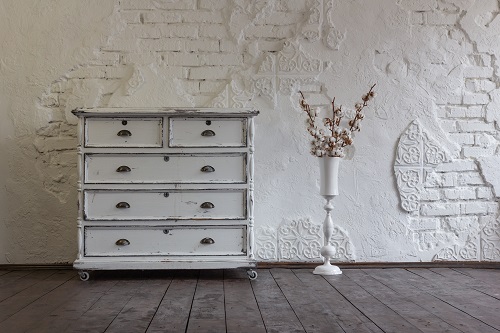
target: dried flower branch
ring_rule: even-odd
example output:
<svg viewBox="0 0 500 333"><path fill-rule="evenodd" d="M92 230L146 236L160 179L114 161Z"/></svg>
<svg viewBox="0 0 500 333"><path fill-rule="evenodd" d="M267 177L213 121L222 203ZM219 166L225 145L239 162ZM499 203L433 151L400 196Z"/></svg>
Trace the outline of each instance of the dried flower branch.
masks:
<svg viewBox="0 0 500 333"><path fill-rule="evenodd" d="M301 96L300 105L303 111L307 113L308 117L306 122L307 126L307 130L313 138L311 152L312 155L320 157L325 156L344 157L344 147L353 144L353 132L360 132L360 123L364 118L363 109L367 106L369 101L375 97L374 84L366 94L362 96L362 102L355 103L355 113L354 118L348 121L348 128L341 128L341 122L345 115L341 106L335 107L335 98L333 98L331 105L333 114L332 118L323 118L323 128L319 128L316 123L316 119L319 114L319 109L312 110L310 106L306 101L303 93L299 91ZM330 133L326 136L325 128Z"/></svg>

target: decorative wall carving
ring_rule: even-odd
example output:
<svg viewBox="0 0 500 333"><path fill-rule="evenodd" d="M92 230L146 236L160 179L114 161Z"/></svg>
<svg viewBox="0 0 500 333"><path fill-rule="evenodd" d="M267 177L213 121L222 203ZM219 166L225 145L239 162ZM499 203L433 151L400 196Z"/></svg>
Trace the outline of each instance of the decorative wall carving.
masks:
<svg viewBox="0 0 500 333"><path fill-rule="evenodd" d="M426 131L422 127L418 120L414 120L401 136L397 148L394 169L401 201L401 206L405 211L417 213L420 208L421 192L423 188L424 180L424 176L430 172L439 164L445 162L450 161L450 157Z"/></svg>
<svg viewBox="0 0 500 333"><path fill-rule="evenodd" d="M298 261L317 261L321 259L320 251L324 241L323 240L322 224L317 224L313 223L308 219L300 219L296 220L284 220L277 229L269 226L263 226L256 229L257 256L259 260ZM338 250L333 259L342 262L350 262L355 260L354 248L346 231L336 225L329 242Z"/></svg>
<svg viewBox="0 0 500 333"><path fill-rule="evenodd" d="M493 261L500 261L500 217L496 219L491 219L490 222L485 225L481 231L481 250L482 260Z"/></svg>
<svg viewBox="0 0 500 333"><path fill-rule="evenodd" d="M478 260L478 242L479 238L477 234L470 234L463 246L455 245L441 249L432 259L434 261L455 261L459 260L466 261L474 261Z"/></svg>

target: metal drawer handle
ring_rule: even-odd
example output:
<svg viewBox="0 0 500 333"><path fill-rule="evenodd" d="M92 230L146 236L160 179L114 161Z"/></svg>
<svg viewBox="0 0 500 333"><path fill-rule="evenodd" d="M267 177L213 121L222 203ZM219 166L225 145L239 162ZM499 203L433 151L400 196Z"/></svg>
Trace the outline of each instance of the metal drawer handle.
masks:
<svg viewBox="0 0 500 333"><path fill-rule="evenodd" d="M117 168L116 171L117 172L131 172L131 168L127 166L121 166Z"/></svg>
<svg viewBox="0 0 500 333"><path fill-rule="evenodd" d="M214 131L210 130L204 130L201 134L202 136L209 137L214 136L216 135Z"/></svg>
<svg viewBox="0 0 500 333"><path fill-rule="evenodd" d="M119 246L125 246L130 245L130 241L126 239L121 239L117 240L115 244Z"/></svg>
<svg viewBox="0 0 500 333"><path fill-rule="evenodd" d="M202 244L214 244L215 242L212 238L208 237L204 238L199 242Z"/></svg>
<svg viewBox="0 0 500 333"><path fill-rule="evenodd" d="M128 130L120 130L117 134L117 136L124 137L128 137L132 135L132 133Z"/></svg>
<svg viewBox="0 0 500 333"><path fill-rule="evenodd" d="M209 202L205 202L201 204L200 207L204 209L213 209L215 207L213 203Z"/></svg>
<svg viewBox="0 0 500 333"><path fill-rule="evenodd" d="M130 208L130 204L126 202L118 202L120 203L116 204L116 208L117 208L121 209Z"/></svg>
<svg viewBox="0 0 500 333"><path fill-rule="evenodd" d="M213 167L209 165L205 166L204 165L201 169L202 172L215 172L215 171L214 167Z"/></svg>

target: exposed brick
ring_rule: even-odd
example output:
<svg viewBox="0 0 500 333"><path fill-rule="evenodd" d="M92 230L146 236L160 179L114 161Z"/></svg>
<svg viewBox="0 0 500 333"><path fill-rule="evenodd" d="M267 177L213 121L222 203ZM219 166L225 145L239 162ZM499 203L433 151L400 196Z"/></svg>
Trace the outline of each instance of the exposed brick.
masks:
<svg viewBox="0 0 500 333"><path fill-rule="evenodd" d="M120 11L120 17L124 22L129 23L135 24L136 23L141 23L141 11L137 10L131 11L122 11L124 10Z"/></svg>
<svg viewBox="0 0 500 333"><path fill-rule="evenodd" d="M467 108L465 107L448 107L447 109L448 113L448 117L454 118L458 118L465 117Z"/></svg>
<svg viewBox="0 0 500 333"><path fill-rule="evenodd" d="M219 41L207 40L186 40L185 43L185 51L188 52L219 52L220 50L220 45Z"/></svg>
<svg viewBox="0 0 500 333"><path fill-rule="evenodd" d="M448 228L454 231L461 231L470 230L472 226L477 226L478 222L478 217L476 216L461 216L457 217L448 217L444 218L445 223L447 224Z"/></svg>
<svg viewBox="0 0 500 333"><path fill-rule="evenodd" d="M229 67L221 66L206 66L202 67L195 67L191 69L189 75L189 79L199 80L204 79L214 80L221 79L226 79L228 75L229 71Z"/></svg>
<svg viewBox="0 0 500 333"><path fill-rule="evenodd" d="M83 66L85 67L80 67L70 72L66 75L69 78L79 78L83 79L90 78L106 78L106 66Z"/></svg>
<svg viewBox="0 0 500 333"><path fill-rule="evenodd" d="M448 172L453 171L457 172L468 171L475 171L477 170L477 166L475 162L474 161L466 160L458 160L451 162L447 163L443 163L437 166L435 170L435 171L440 172Z"/></svg>
<svg viewBox="0 0 500 333"><path fill-rule="evenodd" d="M160 58L160 55L156 52L142 52L140 53L134 52L130 53L127 53L122 56L122 64L146 64L155 63L159 62Z"/></svg>
<svg viewBox="0 0 500 333"><path fill-rule="evenodd" d="M197 1L198 0L177 0L173 1L170 0L166 1L154 1L154 4L156 8L166 10L188 9L192 10L196 9Z"/></svg>
<svg viewBox="0 0 500 333"><path fill-rule="evenodd" d="M188 23L217 23L221 24L225 22L220 11L213 12L203 11L190 11L188 12L182 12L182 21Z"/></svg>
<svg viewBox="0 0 500 333"><path fill-rule="evenodd" d="M457 123L457 127L460 132L472 132L470 133L479 132L494 132L496 131L494 123L487 123L483 121L472 121L468 120L470 121L458 121Z"/></svg>
<svg viewBox="0 0 500 333"><path fill-rule="evenodd" d="M134 36L138 37L139 38L160 38L161 36L161 32L157 24L133 24L132 25L128 25L128 27Z"/></svg>
<svg viewBox="0 0 500 333"><path fill-rule="evenodd" d="M111 66L107 67L106 72L106 77L109 78L122 78L126 76L130 75L131 71L130 67L121 65L123 66Z"/></svg>
<svg viewBox="0 0 500 333"><path fill-rule="evenodd" d="M488 204L484 202L464 202L466 203L461 203L461 213L464 214L487 214L488 212Z"/></svg>
<svg viewBox="0 0 500 333"><path fill-rule="evenodd" d="M466 111L466 117L473 118L480 118L485 116L485 111L483 106L469 106Z"/></svg>
<svg viewBox="0 0 500 333"><path fill-rule="evenodd" d="M463 95L463 104L474 105L481 105L488 104L490 101L489 95L484 93L467 93Z"/></svg>
<svg viewBox="0 0 500 333"><path fill-rule="evenodd" d="M181 14L177 12L163 11L149 11L151 12L147 12L143 13L144 23L178 23L182 22L182 18Z"/></svg>
<svg viewBox="0 0 500 333"><path fill-rule="evenodd" d="M440 200L440 191L436 189L432 189L426 188L427 189L423 189L420 193L420 197L422 201L435 201Z"/></svg>
<svg viewBox="0 0 500 333"><path fill-rule="evenodd" d="M123 37L113 38L109 44L102 48L102 51L109 51L130 52L135 52L139 51L138 43L137 39L131 36L126 36L128 37Z"/></svg>
<svg viewBox="0 0 500 333"><path fill-rule="evenodd" d="M477 198L480 199L492 199L493 197L493 192L491 188L487 187L478 187L477 190Z"/></svg>
<svg viewBox="0 0 500 333"><path fill-rule="evenodd" d="M177 38L164 38L160 39L145 39L139 40L139 46L141 50L146 51L180 51L184 50L184 40Z"/></svg>
<svg viewBox="0 0 500 333"><path fill-rule="evenodd" d="M220 43L220 51L226 53L238 53L238 46L235 42L227 40L221 40Z"/></svg>
<svg viewBox="0 0 500 333"><path fill-rule="evenodd" d="M173 52L163 53L162 52L163 60L167 65L182 66L199 66L201 63L199 54L195 53Z"/></svg>
<svg viewBox="0 0 500 333"><path fill-rule="evenodd" d="M458 174L458 183L460 186L475 185L484 185L484 181L479 172L465 172Z"/></svg>
<svg viewBox="0 0 500 333"><path fill-rule="evenodd" d="M469 133L450 133L449 136L451 140L459 144L460 145L473 145L475 141L475 138L473 134Z"/></svg>
<svg viewBox="0 0 500 333"><path fill-rule="evenodd" d="M476 199L476 192L474 188L455 188L453 189L447 189L443 190L445 198L451 200L467 200Z"/></svg>
<svg viewBox="0 0 500 333"><path fill-rule="evenodd" d="M444 13L434 12L430 12L428 13L427 14L427 24L432 25L454 25L457 21L460 15L456 14Z"/></svg>
<svg viewBox="0 0 500 333"><path fill-rule="evenodd" d="M182 86L186 92L187 93L191 95L196 95L200 93L200 81L187 80L183 80L182 85Z"/></svg>
<svg viewBox="0 0 500 333"><path fill-rule="evenodd" d="M112 65L116 65L119 63L120 57L120 53L118 52L107 52L101 51L103 52L98 52L97 57L89 62L90 65L108 65L106 66Z"/></svg>
<svg viewBox="0 0 500 333"><path fill-rule="evenodd" d="M230 66L234 65L235 66L244 64L243 63L243 57L242 55L230 54L210 54L208 55L204 55L202 58L202 65L226 65Z"/></svg>
<svg viewBox="0 0 500 333"><path fill-rule="evenodd" d="M468 67L464 68L463 73L464 77L469 78L488 78L492 77L493 73L493 68L489 67L473 66Z"/></svg>
<svg viewBox="0 0 500 333"><path fill-rule="evenodd" d="M177 37L182 38L189 38L194 39L198 37L199 30L199 26L195 24L157 24L162 37L173 38Z"/></svg>
<svg viewBox="0 0 500 333"><path fill-rule="evenodd" d="M224 39L228 37L228 35L227 28L222 24L201 24L199 27L199 36L204 37L216 39Z"/></svg>
<svg viewBox="0 0 500 333"><path fill-rule="evenodd" d="M433 203L431 204L425 204L421 205L421 214L425 216L439 216L460 215L460 203Z"/></svg>
<svg viewBox="0 0 500 333"><path fill-rule="evenodd" d="M492 146L490 147L485 147L487 148L479 147L463 147L463 153L464 157L469 158L475 158L483 156L493 156L496 150L496 146Z"/></svg>
<svg viewBox="0 0 500 333"><path fill-rule="evenodd" d="M198 7L199 9L218 10L226 8L229 4L228 0L199 0Z"/></svg>

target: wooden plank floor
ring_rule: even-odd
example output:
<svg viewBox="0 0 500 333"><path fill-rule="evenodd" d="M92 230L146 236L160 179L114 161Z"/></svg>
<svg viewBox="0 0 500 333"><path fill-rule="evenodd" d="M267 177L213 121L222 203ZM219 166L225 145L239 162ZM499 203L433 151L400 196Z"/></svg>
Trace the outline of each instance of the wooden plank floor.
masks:
<svg viewBox="0 0 500 333"><path fill-rule="evenodd" d="M479 333L500 332L500 269L444 268L405 269L401 268L344 269L342 275L325 277L312 274L310 269L258 269L259 277L254 281L248 281L245 270L101 272L94 273L90 281L81 282L74 270L0 270L0 332L126 332L209 332L220 333L303 332L348 333L383 332L448 332Z"/></svg>

